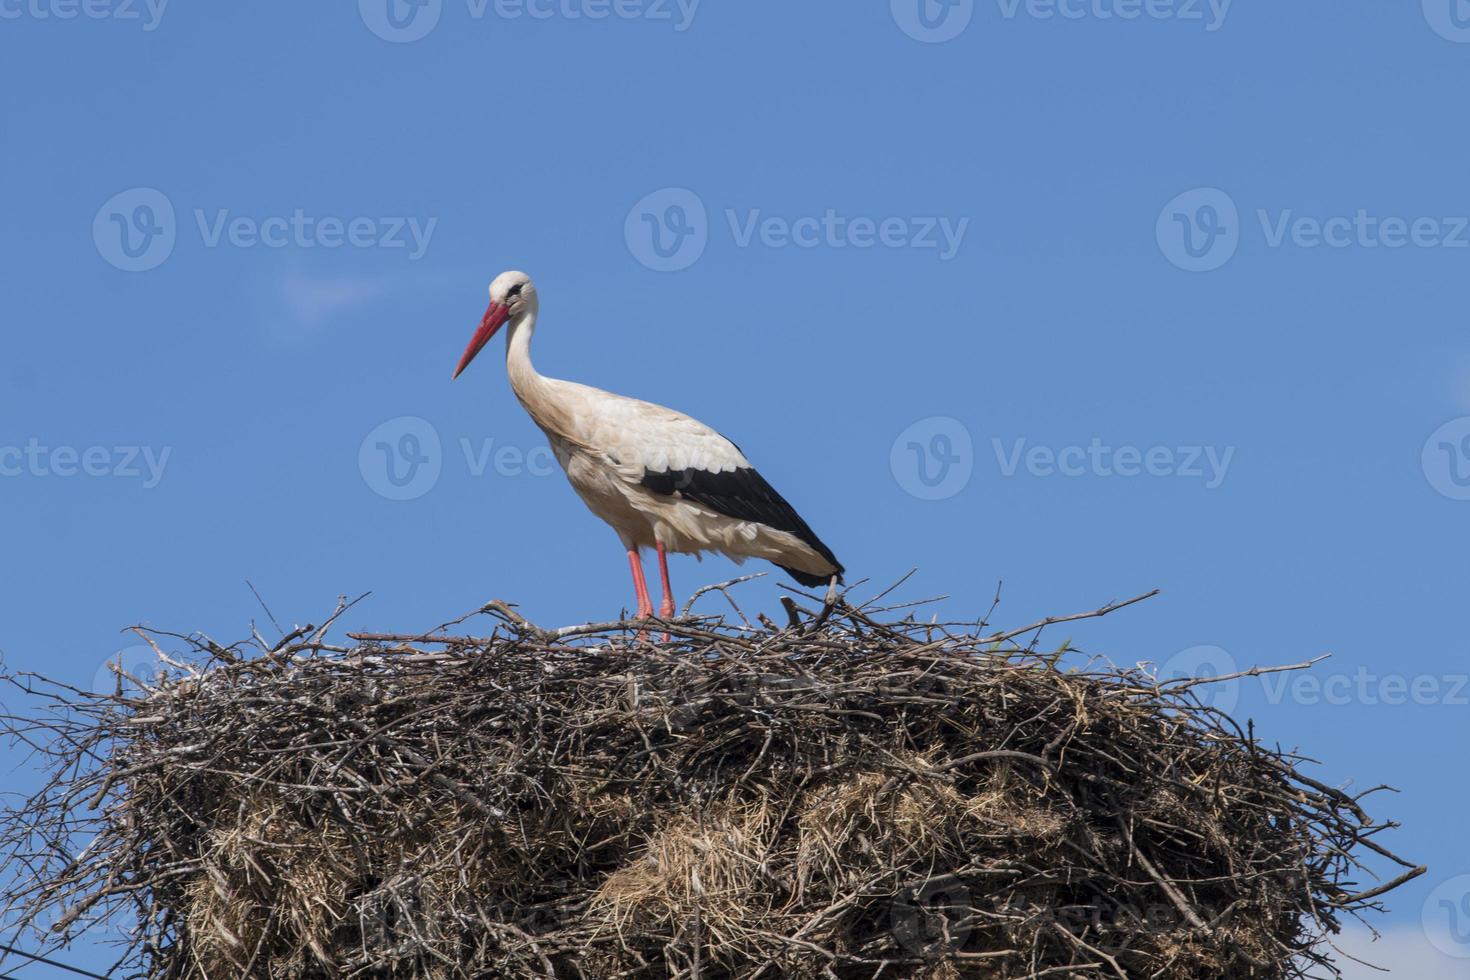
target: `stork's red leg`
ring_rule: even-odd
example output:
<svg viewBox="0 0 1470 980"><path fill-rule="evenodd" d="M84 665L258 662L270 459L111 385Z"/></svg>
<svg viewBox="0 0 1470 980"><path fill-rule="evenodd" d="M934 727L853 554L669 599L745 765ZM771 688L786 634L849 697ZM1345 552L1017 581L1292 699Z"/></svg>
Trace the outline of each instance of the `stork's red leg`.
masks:
<svg viewBox="0 0 1470 980"><path fill-rule="evenodd" d="M662 542L657 542L657 550L663 599L660 606L660 617L664 619L672 619L675 614L675 605L672 595L665 548Z"/></svg>
<svg viewBox="0 0 1470 980"><path fill-rule="evenodd" d="M648 591L641 559L636 549L629 549L628 554L635 590L638 607L636 615L636 619L646 619L653 615L652 603Z"/></svg>

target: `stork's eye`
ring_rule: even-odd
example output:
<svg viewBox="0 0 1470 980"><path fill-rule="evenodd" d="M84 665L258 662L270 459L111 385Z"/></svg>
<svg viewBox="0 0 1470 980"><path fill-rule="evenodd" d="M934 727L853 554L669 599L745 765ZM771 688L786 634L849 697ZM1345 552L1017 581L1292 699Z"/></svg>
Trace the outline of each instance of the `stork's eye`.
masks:
<svg viewBox="0 0 1470 980"><path fill-rule="evenodd" d="M523 287L524 283L518 283L509 290L507 294L507 298L513 298L519 295Z"/></svg>

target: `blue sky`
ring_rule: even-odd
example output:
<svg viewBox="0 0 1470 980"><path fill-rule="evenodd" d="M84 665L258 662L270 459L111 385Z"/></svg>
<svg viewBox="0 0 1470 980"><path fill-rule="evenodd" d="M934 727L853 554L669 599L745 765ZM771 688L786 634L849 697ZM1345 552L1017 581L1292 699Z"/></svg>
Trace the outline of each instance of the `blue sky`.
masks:
<svg viewBox="0 0 1470 980"><path fill-rule="evenodd" d="M1304 749L1333 784L1399 786L1372 810L1405 823L1390 843L1432 870L1393 898L1381 955L1407 975L1470 976L1470 877L1460 778L1470 710L1465 529L1470 512L1470 229L1462 100L1470 65L1470 4L1457 0L1375 5L1226 4L1218 0L871 0L837 5L628 0L451 0L205 5L109 0L0 0L0 305L6 325L0 356L0 646L7 664L87 685L137 622L234 638L262 616L249 578L282 621L320 621L340 593L372 592L347 625L395 630L434 625L501 596L548 625L607 617L633 601L617 539L574 499L491 357L448 382L496 272L519 267L535 276L543 299L536 353L541 370L688 410L735 439L859 577L884 585L916 566L906 596L945 594L944 616L978 617L1004 580L1000 621L1017 624L1161 587L1161 597L1071 635L1088 650L1169 670L1293 663L1332 653L1308 680L1244 683L1222 693L1269 738ZM674 560L678 590L739 574L725 560ZM780 590L772 578L745 588L747 607L770 611Z"/></svg>

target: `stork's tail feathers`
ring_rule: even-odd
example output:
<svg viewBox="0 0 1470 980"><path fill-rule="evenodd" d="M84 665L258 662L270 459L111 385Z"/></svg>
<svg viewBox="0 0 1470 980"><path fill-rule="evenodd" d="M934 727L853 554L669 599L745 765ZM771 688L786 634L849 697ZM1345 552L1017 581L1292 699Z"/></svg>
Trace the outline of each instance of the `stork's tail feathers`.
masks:
<svg viewBox="0 0 1470 980"><path fill-rule="evenodd" d="M778 565L778 567L800 585L810 588L814 588L829 585L834 577L838 583L842 583L842 574L844 570L839 565L835 574L817 575Z"/></svg>

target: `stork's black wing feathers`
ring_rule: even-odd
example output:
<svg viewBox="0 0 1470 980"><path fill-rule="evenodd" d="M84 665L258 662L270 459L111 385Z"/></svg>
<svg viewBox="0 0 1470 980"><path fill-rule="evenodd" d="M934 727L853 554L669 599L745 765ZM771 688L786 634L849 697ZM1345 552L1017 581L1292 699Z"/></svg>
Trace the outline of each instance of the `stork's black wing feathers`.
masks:
<svg viewBox="0 0 1470 980"><path fill-rule="evenodd" d="M652 492L663 495L680 495L728 517L762 524L779 531L790 533L817 552L834 566L839 576L844 569L833 553L818 537L786 500L753 468L749 466L717 473L695 468L657 472L645 471L641 483ZM826 578L780 566L800 584L810 587L827 585Z"/></svg>

